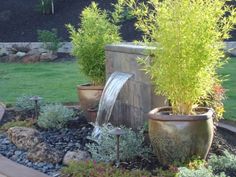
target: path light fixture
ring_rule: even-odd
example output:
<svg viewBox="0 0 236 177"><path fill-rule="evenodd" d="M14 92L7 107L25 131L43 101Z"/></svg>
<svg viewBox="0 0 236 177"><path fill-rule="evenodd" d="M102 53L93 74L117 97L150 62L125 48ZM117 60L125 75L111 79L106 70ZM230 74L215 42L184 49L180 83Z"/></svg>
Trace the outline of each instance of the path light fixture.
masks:
<svg viewBox="0 0 236 177"><path fill-rule="evenodd" d="M42 97L36 96L34 96L29 99L32 101L34 101L34 119L36 119L37 121L38 117L38 109L39 105L38 104L41 99L42 101Z"/></svg>
<svg viewBox="0 0 236 177"><path fill-rule="evenodd" d="M120 157L119 146L120 136L125 134L126 133L123 129L116 127L118 128L115 128L108 132L112 135L115 135L116 137L116 153L117 157L116 158L116 166L119 167L120 163Z"/></svg>

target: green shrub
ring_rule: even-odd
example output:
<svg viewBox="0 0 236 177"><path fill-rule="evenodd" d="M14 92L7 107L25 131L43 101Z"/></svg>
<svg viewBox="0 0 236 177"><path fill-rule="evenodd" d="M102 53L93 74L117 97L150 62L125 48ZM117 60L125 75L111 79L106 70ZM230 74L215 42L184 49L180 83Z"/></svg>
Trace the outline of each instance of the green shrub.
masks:
<svg viewBox="0 0 236 177"><path fill-rule="evenodd" d="M16 100L15 107L16 111L25 112L29 112L34 110L35 108L35 102L29 99L34 96L32 95L23 95L21 96L16 98ZM38 104L40 107L43 103L41 99L38 103Z"/></svg>
<svg viewBox="0 0 236 177"><path fill-rule="evenodd" d="M232 154L231 155L228 151L224 151L224 155L223 156L219 156L213 155L211 156L208 162L208 165L211 166L211 167L216 174L223 172L225 172L227 176L228 175L229 175L228 173L234 172L234 174L232 175L236 176L236 155Z"/></svg>
<svg viewBox="0 0 236 177"><path fill-rule="evenodd" d="M40 127L48 129L53 128L58 129L63 128L68 121L72 119L73 119L73 114L74 114L73 110L71 110L60 104L49 104L44 106L43 106L40 111L40 115L37 121L37 123Z"/></svg>
<svg viewBox="0 0 236 177"><path fill-rule="evenodd" d="M101 163L97 163L93 161L84 161L77 163L75 162L71 162L68 167L64 167L62 170L62 174L71 176L72 177L145 177L143 176L148 177L152 175L150 173L146 171L136 170L130 171L114 167L109 164Z"/></svg>
<svg viewBox="0 0 236 177"><path fill-rule="evenodd" d="M33 121L27 120L22 120L24 121L18 120L14 120L10 122L8 122L6 123L1 126L0 127L0 132L3 131L5 132L6 131L10 128L13 127L33 127Z"/></svg>
<svg viewBox="0 0 236 177"><path fill-rule="evenodd" d="M167 97L171 102L174 114L186 115L195 114L194 107L213 90L213 85L218 77L216 70L224 64L224 53L223 49L224 45L223 41L230 37L229 32L233 29L236 22L236 8L225 5L228 0L215 0L211 1L203 0L167 0L163 1L159 0L148 0L140 4L138 0L125 0L128 6L132 8L134 13L138 20L135 26L145 34L144 41L149 45L157 46L153 52L154 56L151 60L141 59L140 62L144 65L144 69L151 77L152 81L156 88L156 92Z"/></svg>
<svg viewBox="0 0 236 177"><path fill-rule="evenodd" d="M57 33L57 29L53 28L51 31L47 30L38 30L37 32L38 36L38 40L39 42L43 42L43 45L45 49L54 53L56 53L58 50L62 45L61 40L58 36Z"/></svg>
<svg viewBox="0 0 236 177"><path fill-rule="evenodd" d="M66 25L69 31L73 46L72 51L73 55L78 59L79 66L82 72L96 85L103 85L105 82L105 46L112 43L119 42L121 39L118 31L119 27L110 22L107 12L99 9L97 4L93 2L90 6L84 9L81 15L81 24L79 29L77 31L72 25Z"/></svg>
<svg viewBox="0 0 236 177"><path fill-rule="evenodd" d="M96 143L92 143L86 144L86 147L88 147L88 150L91 154L93 159L97 161L110 162L116 160L116 136L110 134L109 131L110 131L114 128L112 125L108 124L109 125L102 125L101 130L100 136L98 139L92 136L88 138ZM120 159L122 160L131 159L135 157L136 156L147 156L150 151L151 150L147 147L143 147L144 136L142 132L135 133L132 129L128 128L122 127L126 133L120 137Z"/></svg>

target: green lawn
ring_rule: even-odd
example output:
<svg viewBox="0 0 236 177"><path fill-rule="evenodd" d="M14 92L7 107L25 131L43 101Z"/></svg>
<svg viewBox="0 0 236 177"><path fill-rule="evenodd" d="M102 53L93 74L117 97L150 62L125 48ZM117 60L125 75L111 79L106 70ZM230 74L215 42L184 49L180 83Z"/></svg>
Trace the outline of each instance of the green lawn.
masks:
<svg viewBox="0 0 236 177"><path fill-rule="evenodd" d="M86 78L79 72L78 66L76 62L72 62L66 61L68 62L48 63L26 64L18 64L0 63L0 101L3 101L5 103L15 103L16 98L23 94L32 95L39 95L43 97L45 101L50 102L64 102L62 103L71 102L78 102L78 98L76 89L76 85L82 83L86 82Z"/></svg>
<svg viewBox="0 0 236 177"><path fill-rule="evenodd" d="M78 102L77 92L76 89L76 85L82 83L86 82L87 80L79 71L77 63L73 62L60 62L56 63L48 63L26 64L16 64L0 63L0 101L3 101L5 103L9 103L14 104L17 97L23 94L38 95L42 96L46 101L51 102ZM225 102L225 108L226 112L224 116L226 120L227 119L231 119L236 120L236 58L230 60L220 72L223 75L229 75L228 80L223 83L224 87L228 90L227 93L228 98Z"/></svg>
<svg viewBox="0 0 236 177"><path fill-rule="evenodd" d="M220 73L225 76L225 75L229 75L228 80L223 82L223 85L226 90L227 88L226 96L227 94L227 98L225 101L225 111L224 118L227 119L235 120L236 122L236 58L232 58L224 67L224 68L220 70Z"/></svg>

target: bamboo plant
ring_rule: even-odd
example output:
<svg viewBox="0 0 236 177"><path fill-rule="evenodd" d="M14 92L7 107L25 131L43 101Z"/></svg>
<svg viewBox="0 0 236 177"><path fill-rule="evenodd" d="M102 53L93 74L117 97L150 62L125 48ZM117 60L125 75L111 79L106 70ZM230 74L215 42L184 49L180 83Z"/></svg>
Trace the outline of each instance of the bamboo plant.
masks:
<svg viewBox="0 0 236 177"><path fill-rule="evenodd" d="M196 114L194 109L201 100L211 93L214 85L220 78L216 70L223 65L226 61L223 49L224 47L224 40L230 37L229 33L233 29L236 22L236 12L234 7L227 5L228 0L151 0L141 3L136 0L124 0L124 3L130 7L137 19L136 27L144 33L144 40L146 44L157 46L153 53L152 60L140 59L140 63L144 65L144 69L150 76L152 81L156 88L156 92L165 96L170 100L174 114L185 115L191 115Z"/></svg>
<svg viewBox="0 0 236 177"><path fill-rule="evenodd" d="M92 81L93 85L105 85L105 45L122 41L119 32L119 26L115 25L109 18L108 13L104 10L99 9L98 4L92 2L90 6L86 7L82 12L81 17L81 22L80 26L77 30L71 25L67 25L70 34L70 38L73 46L72 50L72 54L78 59L79 66L82 72Z"/></svg>

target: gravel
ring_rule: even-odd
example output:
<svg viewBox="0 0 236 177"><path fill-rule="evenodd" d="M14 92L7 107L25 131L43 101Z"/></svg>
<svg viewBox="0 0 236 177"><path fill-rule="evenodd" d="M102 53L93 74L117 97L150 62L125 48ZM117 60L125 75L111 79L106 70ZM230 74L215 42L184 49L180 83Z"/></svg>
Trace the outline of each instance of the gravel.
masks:
<svg viewBox="0 0 236 177"><path fill-rule="evenodd" d="M85 148L85 144L89 141L85 138L92 133L92 126L88 124L84 127L80 129L64 129L56 130L42 131L41 134L44 139L44 140L50 147L55 148L64 154L68 151L77 150L77 149L84 150ZM55 177L60 175L60 169L61 169L63 165L61 163L55 164L48 163L44 162L33 162L27 159L27 152L23 150L18 149L15 145L11 143L6 134L7 133L0 133L0 154L16 162L26 166L42 172Z"/></svg>

